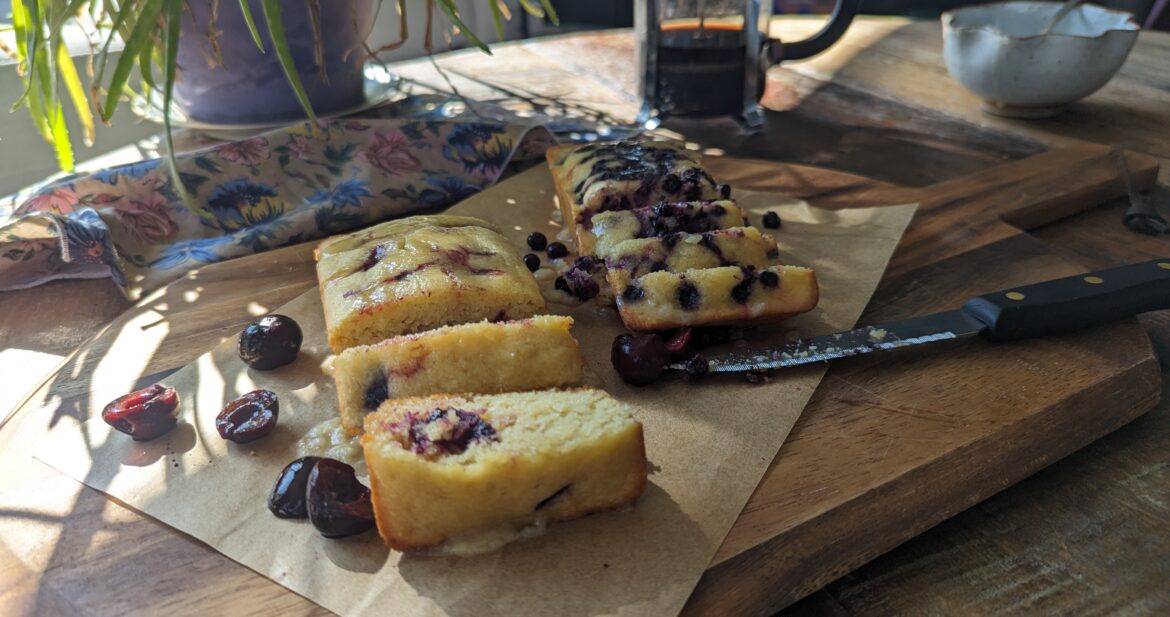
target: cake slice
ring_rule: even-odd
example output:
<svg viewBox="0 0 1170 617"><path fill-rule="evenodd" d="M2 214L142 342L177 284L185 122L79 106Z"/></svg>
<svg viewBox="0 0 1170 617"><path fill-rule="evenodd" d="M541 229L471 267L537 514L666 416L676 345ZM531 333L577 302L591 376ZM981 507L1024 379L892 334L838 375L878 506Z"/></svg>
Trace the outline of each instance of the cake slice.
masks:
<svg viewBox="0 0 1170 617"><path fill-rule="evenodd" d="M731 200L696 202L660 203L652 206L625 211L610 211L597 214L591 218L591 228L578 230L579 252L588 255L604 253L616 244L627 240L662 236L679 232L699 233L719 229L744 226L745 219L742 212Z"/></svg>
<svg viewBox="0 0 1170 617"><path fill-rule="evenodd" d="M336 383L342 423L351 434L360 431L364 417L388 399L447 393L495 393L577 385L582 380L582 360L577 342L569 332L574 320L570 317L545 315L522 320L496 323L482 322L445 327L417 334L399 336L379 343L348 348L334 358L330 369Z"/></svg>
<svg viewBox="0 0 1170 617"><path fill-rule="evenodd" d="M417 332L449 324L523 318L545 311L545 303L535 280L507 240L484 221L469 217L437 216L416 216L377 225L368 229L324 241L317 249L317 268L329 344L336 353L355 345L374 343L395 335Z"/></svg>
<svg viewBox="0 0 1170 617"><path fill-rule="evenodd" d="M599 246L598 257L602 257L609 271L622 270L627 278L635 278L651 272L663 270L674 272L696 269L734 265L761 268L773 262L778 255L777 245L772 237L761 234L757 229L748 226L704 232L699 234L680 232L658 237L627 240L612 246Z"/></svg>
<svg viewBox="0 0 1170 617"><path fill-rule="evenodd" d="M687 326L710 325L751 325L781 320L810 310L816 306L819 294L815 273L811 269L793 266L772 266L762 269L729 266L674 272L658 271L636 278L623 276L620 270L609 272L610 282L614 287L619 315L626 326L633 331L655 331Z"/></svg>
<svg viewBox="0 0 1170 617"><path fill-rule="evenodd" d="M587 233L594 215L600 212L648 207L662 201L691 201L725 199L731 194L728 186L717 184L707 171L702 168L696 155L675 142L630 139L617 142L554 146L545 153L554 181L556 193L564 224L572 227L580 248L591 244L582 238L582 229Z"/></svg>
<svg viewBox="0 0 1170 617"><path fill-rule="evenodd" d="M645 488L647 471L642 426L631 416L631 408L598 389L579 389L470 396L437 396L389 401L365 418L364 454L370 473L373 507L380 535L390 547L406 551L423 549L443 543L550 521L566 520L634 502Z"/></svg>

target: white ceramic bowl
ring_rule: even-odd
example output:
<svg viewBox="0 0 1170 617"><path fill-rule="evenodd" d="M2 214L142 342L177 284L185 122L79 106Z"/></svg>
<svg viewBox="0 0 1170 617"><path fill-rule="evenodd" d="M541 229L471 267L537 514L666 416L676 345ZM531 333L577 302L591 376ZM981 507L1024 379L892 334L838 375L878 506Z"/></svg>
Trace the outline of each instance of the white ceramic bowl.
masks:
<svg viewBox="0 0 1170 617"><path fill-rule="evenodd" d="M945 64L950 74L964 86L984 99L984 109L991 113L1014 117L1044 117L1057 113L1067 104L1089 95L1105 85L1121 67L1136 40L1139 28L1131 14L1091 5L1083 5L1071 11L1047 34L1040 34L1062 3L1055 2L1010 1L962 8L942 14Z"/></svg>

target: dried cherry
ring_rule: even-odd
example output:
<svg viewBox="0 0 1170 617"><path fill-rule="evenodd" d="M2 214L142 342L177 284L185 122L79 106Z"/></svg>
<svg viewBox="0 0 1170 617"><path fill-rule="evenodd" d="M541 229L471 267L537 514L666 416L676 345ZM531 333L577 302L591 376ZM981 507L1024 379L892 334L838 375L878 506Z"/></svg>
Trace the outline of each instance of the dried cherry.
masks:
<svg viewBox="0 0 1170 617"><path fill-rule="evenodd" d="M215 425L220 436L226 440L238 443L247 443L266 436L275 428L279 413L279 403L276 393L263 389L249 392L227 404L216 418Z"/></svg>
<svg viewBox="0 0 1170 617"><path fill-rule="evenodd" d="M312 468L308 478L306 493L307 512L312 523L324 537L334 538L359 534L373 527L375 522L369 489L358 481L352 466L334 459L321 458Z"/></svg>
<svg viewBox="0 0 1170 617"><path fill-rule="evenodd" d="M101 414L103 420L115 429L129 435L136 440L145 441L154 439L170 431L177 423L179 398L175 388L156 384L149 387L121 396L107 404Z"/></svg>

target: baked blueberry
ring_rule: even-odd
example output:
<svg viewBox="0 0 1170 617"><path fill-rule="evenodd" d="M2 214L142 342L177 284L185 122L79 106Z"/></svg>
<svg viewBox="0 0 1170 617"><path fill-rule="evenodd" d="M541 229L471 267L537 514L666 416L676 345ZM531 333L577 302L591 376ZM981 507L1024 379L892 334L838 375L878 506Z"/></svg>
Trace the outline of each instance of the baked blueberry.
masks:
<svg viewBox="0 0 1170 617"><path fill-rule="evenodd" d="M547 246L546 253L550 259L559 259L568 255L568 249L562 242L553 242Z"/></svg>
<svg viewBox="0 0 1170 617"><path fill-rule="evenodd" d="M700 293L696 286L688 282L685 282L679 287L677 295L680 306L685 310L694 310L698 309L700 302Z"/></svg>
<svg viewBox="0 0 1170 617"><path fill-rule="evenodd" d="M527 238L527 245L534 251L540 251L545 249L547 245L547 238L542 232L532 232Z"/></svg>

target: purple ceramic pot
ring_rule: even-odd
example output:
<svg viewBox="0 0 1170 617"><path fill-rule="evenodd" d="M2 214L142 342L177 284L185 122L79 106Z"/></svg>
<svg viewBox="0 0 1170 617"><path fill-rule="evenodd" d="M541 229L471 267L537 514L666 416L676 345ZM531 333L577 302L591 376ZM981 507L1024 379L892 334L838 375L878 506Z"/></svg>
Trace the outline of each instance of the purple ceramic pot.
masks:
<svg viewBox="0 0 1170 617"><path fill-rule="evenodd" d="M258 0L249 0L250 9L265 46L265 53L258 49L249 32L238 3L221 0L216 26L223 65L214 62L208 34L211 0L193 0L183 14L178 59L179 73L175 88L176 101L189 118L203 122L221 124L262 123L301 119L304 114L278 62ZM379 0L319 0L325 75L323 80L315 60L313 31L307 2L303 0L282 1L282 20L292 56L315 113L325 115L360 106L364 99L362 68L367 55L363 43L372 30Z"/></svg>

